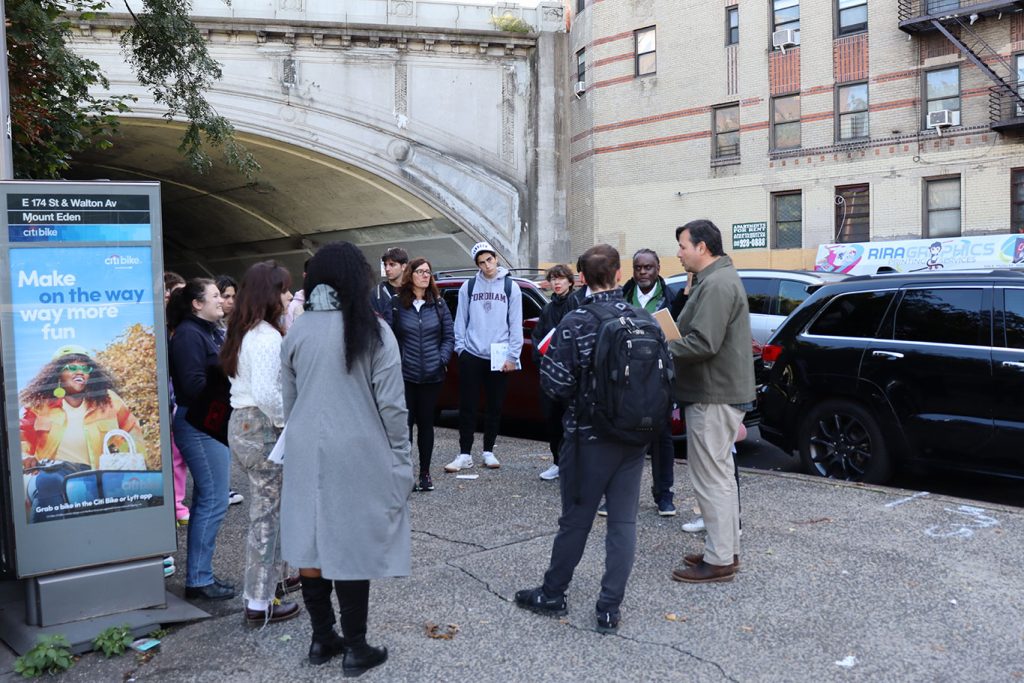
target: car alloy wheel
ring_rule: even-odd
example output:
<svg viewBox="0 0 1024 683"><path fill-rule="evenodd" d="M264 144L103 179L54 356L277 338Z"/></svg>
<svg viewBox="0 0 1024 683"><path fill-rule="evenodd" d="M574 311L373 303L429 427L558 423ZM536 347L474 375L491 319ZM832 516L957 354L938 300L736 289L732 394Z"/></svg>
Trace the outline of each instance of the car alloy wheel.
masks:
<svg viewBox="0 0 1024 683"><path fill-rule="evenodd" d="M850 401L836 399L823 402L812 408L802 426L800 436L800 450L805 467L809 473L825 477L859 482L880 483L889 477L889 461L882 433L875 418L861 406Z"/></svg>

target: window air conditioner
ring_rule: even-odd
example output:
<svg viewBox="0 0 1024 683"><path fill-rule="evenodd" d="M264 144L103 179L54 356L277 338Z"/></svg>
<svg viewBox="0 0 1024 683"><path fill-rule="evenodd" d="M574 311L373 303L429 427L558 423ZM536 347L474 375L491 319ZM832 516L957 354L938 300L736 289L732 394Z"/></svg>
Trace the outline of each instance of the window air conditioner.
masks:
<svg viewBox="0 0 1024 683"><path fill-rule="evenodd" d="M798 46L797 31L790 29L785 29L776 31L772 33L772 42L773 48L781 49L785 54L785 47Z"/></svg>
<svg viewBox="0 0 1024 683"><path fill-rule="evenodd" d="M960 121L960 112L951 110L936 110L938 111L929 112L927 116L927 128L936 130L940 135L943 128L959 125Z"/></svg>
<svg viewBox="0 0 1024 683"><path fill-rule="evenodd" d="M577 81L575 84L574 91L575 95L579 98L585 93L586 89L586 83L582 81Z"/></svg>

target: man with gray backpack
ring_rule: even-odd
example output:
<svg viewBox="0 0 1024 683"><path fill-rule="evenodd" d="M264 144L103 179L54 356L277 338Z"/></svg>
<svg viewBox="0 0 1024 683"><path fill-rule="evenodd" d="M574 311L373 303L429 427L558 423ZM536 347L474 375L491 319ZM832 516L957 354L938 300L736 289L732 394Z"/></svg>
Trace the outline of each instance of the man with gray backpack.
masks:
<svg viewBox="0 0 1024 683"><path fill-rule="evenodd" d="M597 629L602 632L615 632L620 622L620 607L634 562L639 491L646 450L669 416L673 371L663 332L650 314L627 304L617 283L621 271L618 251L606 243L590 248L582 257L582 270L591 293L580 308L568 313L556 328L540 370L542 388L553 397L569 403L564 419L565 436L559 462L562 511L543 585L515 593L516 605L539 613L560 616L567 612L566 592L582 554L601 499L605 497L607 513L606 565L596 606Z"/></svg>

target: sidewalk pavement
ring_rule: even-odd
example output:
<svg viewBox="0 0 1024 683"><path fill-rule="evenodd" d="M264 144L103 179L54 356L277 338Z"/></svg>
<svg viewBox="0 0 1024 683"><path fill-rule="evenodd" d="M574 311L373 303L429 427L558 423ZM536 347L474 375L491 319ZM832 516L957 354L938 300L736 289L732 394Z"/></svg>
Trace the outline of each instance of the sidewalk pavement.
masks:
<svg viewBox="0 0 1024 683"><path fill-rule="evenodd" d="M434 466L435 492L412 494L413 570L410 578L375 581L371 586L370 643L389 646L390 661L362 677L367 681L793 681L1016 680L1024 678L1024 568L1021 561L1024 510L879 487L850 485L796 475L744 470L740 476L743 511L742 568L733 583L684 585L668 578L684 552L700 551L702 536L683 533L679 524L691 518L694 504L685 461L676 461L677 518L659 518L650 495L650 471L646 468L638 524L638 553L616 636L595 632L594 605L602 572L605 522L599 517L570 591L568 617L558 620L519 610L511 601L516 590L541 584L559 513L558 484L537 478L550 463L543 442L499 438L500 470L472 469L477 480L460 480L440 470L455 452L456 433L439 429ZM144 663L131 654L107 660L94 653L83 657L60 681L332 681L342 676L340 659L316 668L305 661L311 630L306 616L259 630L243 625L240 600L200 604L213 618L169 629L157 654ZM230 509L219 539L214 568L240 585L248 502ZM427 637L428 623L458 630L449 640ZM183 594L183 568L167 582L170 592ZM185 535L181 530L176 561L184 567ZM244 494L249 489L236 467L233 485ZM9 673L10 654L0 664Z"/></svg>

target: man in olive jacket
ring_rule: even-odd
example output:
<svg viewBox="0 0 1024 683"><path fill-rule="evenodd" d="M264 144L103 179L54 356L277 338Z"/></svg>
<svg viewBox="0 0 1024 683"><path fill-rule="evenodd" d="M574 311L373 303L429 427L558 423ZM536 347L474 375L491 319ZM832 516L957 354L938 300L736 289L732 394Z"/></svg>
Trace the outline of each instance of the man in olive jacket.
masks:
<svg viewBox="0 0 1024 683"><path fill-rule="evenodd" d="M755 386L748 304L745 291L730 257L724 254L720 230L708 220L695 220L677 229L678 257L685 270L696 275L689 297L676 322L682 338L668 343L676 364L676 398L685 408L688 460L695 493L707 530L704 553L684 555L684 565L672 571L673 580L695 583L732 580L739 564L739 505L731 448L745 413L753 408Z"/></svg>

